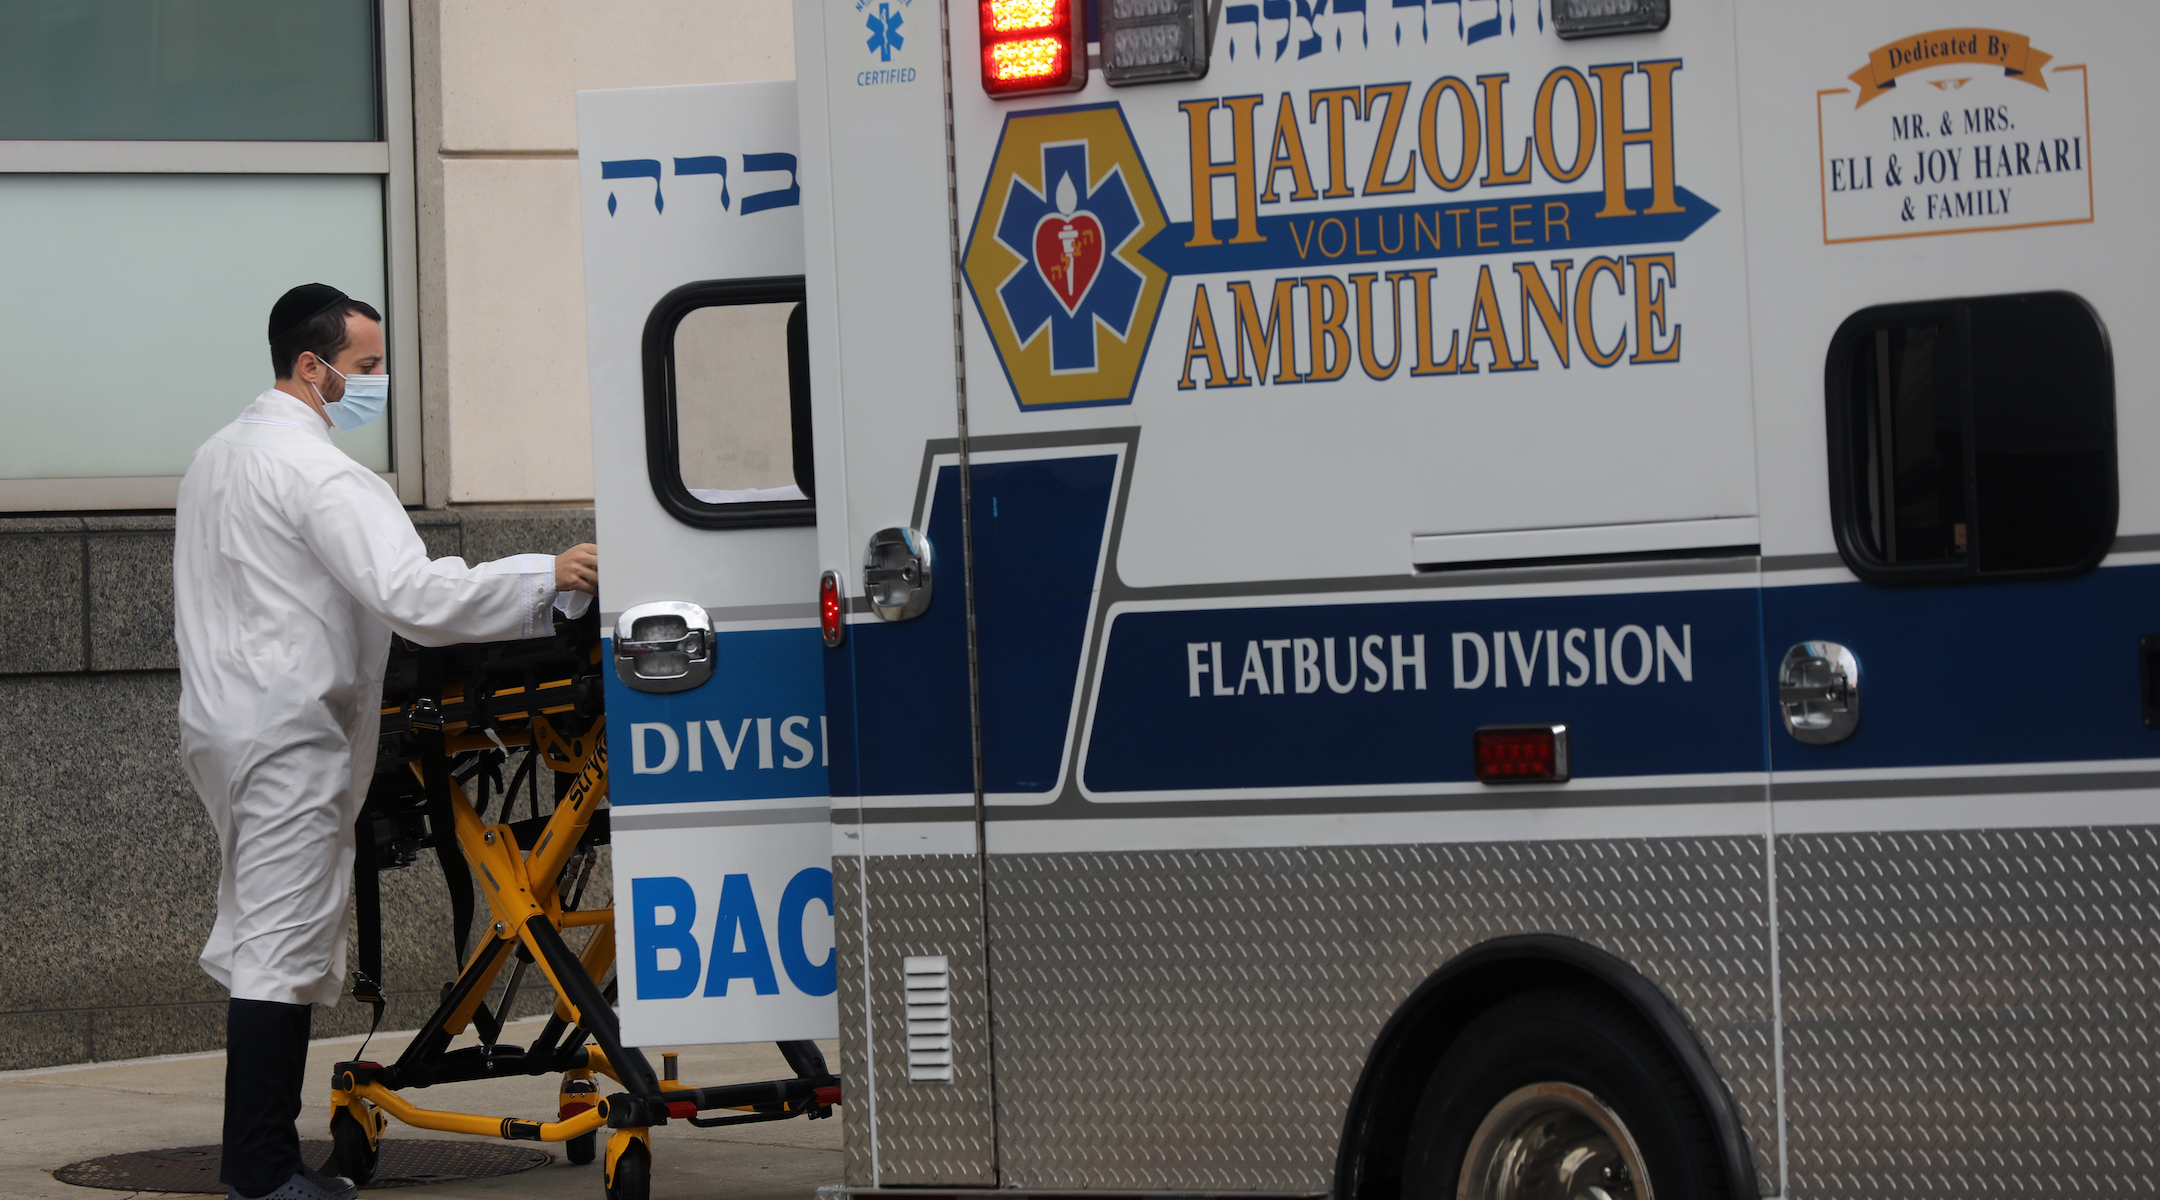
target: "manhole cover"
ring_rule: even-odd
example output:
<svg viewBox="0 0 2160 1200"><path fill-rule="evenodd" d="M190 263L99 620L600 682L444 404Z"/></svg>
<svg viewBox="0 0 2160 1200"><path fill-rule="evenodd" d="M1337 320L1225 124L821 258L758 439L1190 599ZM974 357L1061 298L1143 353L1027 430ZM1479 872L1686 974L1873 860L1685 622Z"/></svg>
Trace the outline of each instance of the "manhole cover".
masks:
<svg viewBox="0 0 2160 1200"><path fill-rule="evenodd" d="M548 1164L552 1157L544 1150L479 1142L443 1140L384 1139L375 1177L363 1190L403 1187L506 1175ZM227 1190L217 1182L222 1148L217 1144L111 1155L70 1164L52 1172L61 1182L101 1189L176 1193L221 1194ZM332 1144L326 1140L308 1140L300 1143L303 1159L319 1166L329 1158Z"/></svg>

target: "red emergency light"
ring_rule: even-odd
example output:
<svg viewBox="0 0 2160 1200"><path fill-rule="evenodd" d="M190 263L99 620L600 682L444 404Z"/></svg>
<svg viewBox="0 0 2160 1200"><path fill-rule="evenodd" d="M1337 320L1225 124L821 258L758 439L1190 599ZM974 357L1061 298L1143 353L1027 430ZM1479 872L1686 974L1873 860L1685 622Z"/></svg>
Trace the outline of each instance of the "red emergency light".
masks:
<svg viewBox="0 0 2160 1200"><path fill-rule="evenodd" d="M829 649L840 646L844 635L843 610L837 573L829 570L822 574L819 587L819 612L824 643Z"/></svg>
<svg viewBox="0 0 2160 1200"><path fill-rule="evenodd" d="M1490 784L1525 782L1564 782L1570 777L1567 726L1560 724L1490 726L1478 728L1473 736L1474 770L1478 780Z"/></svg>
<svg viewBox="0 0 2160 1200"><path fill-rule="evenodd" d="M986 93L997 96L1078 90L1085 85L1087 76L1082 0L979 0L983 86Z"/></svg>

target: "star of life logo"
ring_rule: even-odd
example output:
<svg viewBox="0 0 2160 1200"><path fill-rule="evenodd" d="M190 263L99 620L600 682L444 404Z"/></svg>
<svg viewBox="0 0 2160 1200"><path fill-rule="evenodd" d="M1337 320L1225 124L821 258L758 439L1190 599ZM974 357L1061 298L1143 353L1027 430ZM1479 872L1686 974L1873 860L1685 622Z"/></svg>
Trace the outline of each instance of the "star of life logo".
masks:
<svg viewBox="0 0 2160 1200"><path fill-rule="evenodd" d="M871 88L915 84L919 77L917 69L907 62L913 57L907 50L910 42L922 40L907 31L907 15L914 0L843 0L859 23L857 36L861 38L867 66L856 73L855 82L858 87Z"/></svg>
<svg viewBox="0 0 2160 1200"><path fill-rule="evenodd" d="M866 23L870 35L866 44L870 51L878 55L881 62L891 62L893 53L904 46L905 40L900 28L904 21L903 14L893 11L891 3L881 0L875 11L869 13Z"/></svg>
<svg viewBox="0 0 2160 1200"><path fill-rule="evenodd" d="M1083 196L1075 179L1088 179L1088 145L1083 143L1042 147L1043 178L1058 180L1050 197L1038 194L1019 178L1012 179L998 228L998 240L1024 260L997 292L1023 346L1048 326L1053 373L1093 372L1099 367L1095 328L1099 324L1121 340L1129 338L1143 280L1138 271L1107 252L1125 247L1142 221L1119 170L1114 169Z"/></svg>
<svg viewBox="0 0 2160 1200"><path fill-rule="evenodd" d="M963 271L1022 408L1129 402L1168 277L1139 251L1166 223L1119 107L1107 105L1010 116L976 216Z"/></svg>

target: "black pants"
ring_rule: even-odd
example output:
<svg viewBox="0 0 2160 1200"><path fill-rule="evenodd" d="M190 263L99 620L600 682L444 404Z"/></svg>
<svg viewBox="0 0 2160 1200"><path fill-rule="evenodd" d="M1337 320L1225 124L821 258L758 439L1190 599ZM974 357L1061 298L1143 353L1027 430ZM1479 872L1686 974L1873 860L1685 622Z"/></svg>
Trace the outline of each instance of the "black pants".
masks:
<svg viewBox="0 0 2160 1200"><path fill-rule="evenodd" d="M301 1109L311 1018L310 1005L231 998L228 1009L228 1046L224 1098L222 1181L247 1196L261 1196L283 1185L302 1169L296 1121Z"/></svg>

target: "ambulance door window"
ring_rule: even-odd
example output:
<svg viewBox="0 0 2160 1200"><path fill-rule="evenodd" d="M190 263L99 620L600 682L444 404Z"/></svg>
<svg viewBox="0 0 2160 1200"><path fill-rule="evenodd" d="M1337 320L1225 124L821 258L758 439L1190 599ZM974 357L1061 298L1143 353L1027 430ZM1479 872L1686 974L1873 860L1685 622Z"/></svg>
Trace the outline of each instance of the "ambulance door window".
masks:
<svg viewBox="0 0 2160 1200"><path fill-rule="evenodd" d="M2034 578L2078 573L2097 564L2113 539L2116 513L2112 362L2104 330L2085 302L2064 292L1873 308L1849 318L1833 341L1827 375L1834 517L1841 554L1858 576L1879 583L1946 583L1994 578Z"/></svg>
<svg viewBox="0 0 2160 1200"><path fill-rule="evenodd" d="M1955 314L1947 312L1934 321L1923 318L1872 330L1872 344L1855 357L1853 385L1869 423L1864 440L1869 504L1864 529L1869 548L1887 565L1963 561L1969 544L1969 525L1965 513L1963 363Z"/></svg>
<svg viewBox="0 0 2160 1200"><path fill-rule="evenodd" d="M800 280L752 280L694 283L669 294L649 317L645 340L648 469L656 497L679 521L705 528L808 524L814 522L814 487L809 434L807 331Z"/></svg>

